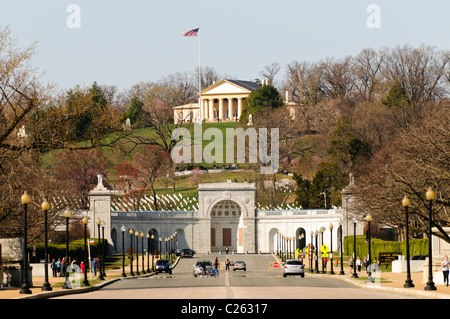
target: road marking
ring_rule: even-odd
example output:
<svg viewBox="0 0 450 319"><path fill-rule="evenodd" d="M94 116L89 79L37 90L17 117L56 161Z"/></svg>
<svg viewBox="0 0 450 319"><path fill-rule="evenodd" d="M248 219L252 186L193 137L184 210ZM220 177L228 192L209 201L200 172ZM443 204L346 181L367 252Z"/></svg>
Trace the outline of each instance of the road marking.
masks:
<svg viewBox="0 0 450 319"><path fill-rule="evenodd" d="M230 280L230 276L228 271L226 271L225 274L225 286L227 294L227 299L234 299L234 295L232 290L231 287Z"/></svg>

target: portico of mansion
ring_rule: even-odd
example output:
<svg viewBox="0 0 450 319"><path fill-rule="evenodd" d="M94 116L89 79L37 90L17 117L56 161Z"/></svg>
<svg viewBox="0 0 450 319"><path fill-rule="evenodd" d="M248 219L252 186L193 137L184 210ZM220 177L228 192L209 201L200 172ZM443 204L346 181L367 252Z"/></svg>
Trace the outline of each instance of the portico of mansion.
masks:
<svg viewBox="0 0 450 319"><path fill-rule="evenodd" d="M252 92L261 87L259 84L248 81L224 79L216 83L201 91L200 98L200 108L197 102L174 107L174 120L177 122L197 122L200 120L203 122L233 121L238 121L242 113L243 102Z"/></svg>

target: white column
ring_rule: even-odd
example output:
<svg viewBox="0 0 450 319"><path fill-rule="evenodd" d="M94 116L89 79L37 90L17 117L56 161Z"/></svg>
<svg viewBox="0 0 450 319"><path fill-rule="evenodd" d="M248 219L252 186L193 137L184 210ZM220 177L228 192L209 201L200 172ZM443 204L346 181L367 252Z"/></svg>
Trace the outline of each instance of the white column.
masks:
<svg viewBox="0 0 450 319"><path fill-rule="evenodd" d="M211 121L211 123L214 119L214 111L213 109L214 99L210 99L209 102L209 121Z"/></svg>
<svg viewBox="0 0 450 319"><path fill-rule="evenodd" d="M203 120L207 121L208 117L208 108L207 104L208 102L207 100L203 100L203 104L202 102L203 108L203 117L202 121Z"/></svg>
<svg viewBox="0 0 450 319"><path fill-rule="evenodd" d="M233 112L232 107L232 103L233 99L232 98L228 98L228 116L230 121L232 121Z"/></svg>
<svg viewBox="0 0 450 319"><path fill-rule="evenodd" d="M222 122L223 120L223 100L225 99L221 98L219 100L219 117Z"/></svg>
<svg viewBox="0 0 450 319"><path fill-rule="evenodd" d="M238 98L238 109L237 114L238 118L240 118L242 111L242 106L243 98Z"/></svg>

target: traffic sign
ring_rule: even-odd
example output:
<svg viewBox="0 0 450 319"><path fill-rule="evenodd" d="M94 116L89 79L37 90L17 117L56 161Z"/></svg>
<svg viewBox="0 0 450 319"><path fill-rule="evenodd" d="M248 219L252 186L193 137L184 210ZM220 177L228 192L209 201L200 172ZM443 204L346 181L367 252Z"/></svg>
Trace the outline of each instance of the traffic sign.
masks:
<svg viewBox="0 0 450 319"><path fill-rule="evenodd" d="M274 268L278 268L279 266L278 262L275 262L273 265Z"/></svg>

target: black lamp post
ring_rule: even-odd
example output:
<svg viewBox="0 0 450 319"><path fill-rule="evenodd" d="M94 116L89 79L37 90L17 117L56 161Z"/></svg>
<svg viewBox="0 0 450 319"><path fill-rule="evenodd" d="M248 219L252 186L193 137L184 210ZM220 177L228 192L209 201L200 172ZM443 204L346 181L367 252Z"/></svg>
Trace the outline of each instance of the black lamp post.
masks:
<svg viewBox="0 0 450 319"><path fill-rule="evenodd" d="M142 256L141 255L142 261L142 274L145 274L146 273L144 267L144 234L142 231L140 235L141 237L141 246L142 246L141 250Z"/></svg>
<svg viewBox="0 0 450 319"><path fill-rule="evenodd" d="M84 227L84 266L85 264L84 274L83 285L86 286L90 286L89 282L87 278L87 273L89 264L88 261L88 257L87 238L87 225L89 221L87 217L85 215L84 218L82 220Z"/></svg>
<svg viewBox="0 0 450 319"><path fill-rule="evenodd" d="M151 237L147 232L146 236L147 240L147 273L150 273L150 265L149 261L150 251L150 237Z"/></svg>
<svg viewBox="0 0 450 319"><path fill-rule="evenodd" d="M424 290L435 290L437 289L434 284L433 280L432 267L432 202L435 198L435 194L431 188L431 186L426 193L426 198L429 202L429 224L428 235L429 239L428 250L429 259L428 272L428 280L427 285Z"/></svg>
<svg viewBox="0 0 450 319"><path fill-rule="evenodd" d="M121 226L122 236L122 269L123 269L121 277L127 277L125 271L125 231L126 229L124 225Z"/></svg>
<svg viewBox="0 0 450 319"><path fill-rule="evenodd" d="M330 261L331 269L330 274L334 274L333 265L333 234L332 235L333 228L333 224L330 224L329 228L330 230L330 250L331 256Z"/></svg>
<svg viewBox="0 0 450 319"><path fill-rule="evenodd" d="M104 237L104 233L105 227L104 222L102 222L102 264L101 262L102 275L103 277L107 277L106 272L106 258L105 254L106 250L106 242Z"/></svg>
<svg viewBox="0 0 450 319"><path fill-rule="evenodd" d="M101 280L105 280L102 274L102 266L103 264L101 247L102 247L100 235L100 228L101 222L100 218L97 218L96 223L98 230L98 258L100 259L100 263L98 271L98 275L97 279Z"/></svg>
<svg viewBox="0 0 450 319"><path fill-rule="evenodd" d="M316 229L315 234L315 249L314 251L315 255L314 260L315 258L315 273L320 273L318 263L318 233L319 233Z"/></svg>
<svg viewBox="0 0 450 319"><path fill-rule="evenodd" d="M155 237L153 233L152 232L151 239L151 244L152 260L152 271L154 271L154 241Z"/></svg>
<svg viewBox="0 0 450 319"><path fill-rule="evenodd" d="M41 205L41 207L44 213L44 242L45 240L44 249L44 256L45 260L44 264L45 278L44 283L42 287L42 291L52 291L52 288L48 280L48 232L47 225L48 227L47 214L50 207L50 206L47 200L44 199L44 200Z"/></svg>
<svg viewBox="0 0 450 319"><path fill-rule="evenodd" d="M159 241L160 245L158 246L160 246L159 255L159 259L162 259L162 239L163 238L159 237Z"/></svg>
<svg viewBox="0 0 450 319"><path fill-rule="evenodd" d="M27 248L27 207L31 200L29 195L28 195L26 191L25 191L23 195L21 197L21 202L23 206L24 210L24 228L23 251L23 261L22 276L22 286L20 292L20 294L30 294L32 293L28 285L28 271Z"/></svg>
<svg viewBox="0 0 450 319"><path fill-rule="evenodd" d="M310 266L310 272L312 273L314 272L313 268L313 264L314 248L314 243L313 245L314 237L314 233L312 230L310 233L311 239L311 243L309 248Z"/></svg>
<svg viewBox="0 0 450 319"><path fill-rule="evenodd" d="M406 251L407 271L407 278L404 285L404 288L411 288L415 286L412 281L411 277L410 268L410 262L409 241L409 226L408 209L410 205L410 202L409 198L405 195L402 201L402 204L405 208L406 221L405 219L406 227Z"/></svg>
<svg viewBox="0 0 450 319"><path fill-rule="evenodd" d="M340 269L341 267L339 275L345 275L343 267L343 229L342 220L339 221L340 239Z"/></svg>
<svg viewBox="0 0 450 319"><path fill-rule="evenodd" d="M321 257L322 269L321 273L324 274L326 273L324 267L324 254L323 251ZM319 231L320 231L321 236L321 240L322 246L324 245L323 234L325 230L324 226L323 228L322 226Z"/></svg>
<svg viewBox="0 0 450 319"><path fill-rule="evenodd" d="M354 278L358 278L357 272L356 261L356 225L357 221L356 217L353 218L354 230L354 237L353 254L353 271L354 269L352 276Z"/></svg>
<svg viewBox="0 0 450 319"><path fill-rule="evenodd" d="M139 247L138 242L139 232L137 231L135 232L136 242L136 275L140 275L139 268L139 264L138 247Z"/></svg>
<svg viewBox="0 0 450 319"><path fill-rule="evenodd" d="M371 215L369 213L365 218L368 224L368 256L369 254L368 263L369 267L368 268L368 275L367 282L372 282L371 271L372 264L371 259L371 232L370 227L372 219L373 219Z"/></svg>
<svg viewBox="0 0 450 319"><path fill-rule="evenodd" d="M69 272L68 274L69 262L69 220L71 215L71 211L67 208L65 209L64 215L66 219L66 255L64 263L65 282L64 281L63 289L69 289L72 287L69 287L68 282Z"/></svg>
<svg viewBox="0 0 450 319"><path fill-rule="evenodd" d="M134 276L133 267L133 250L132 246L133 240L133 236L134 232L133 229L131 229L129 230L130 238L130 276Z"/></svg>

